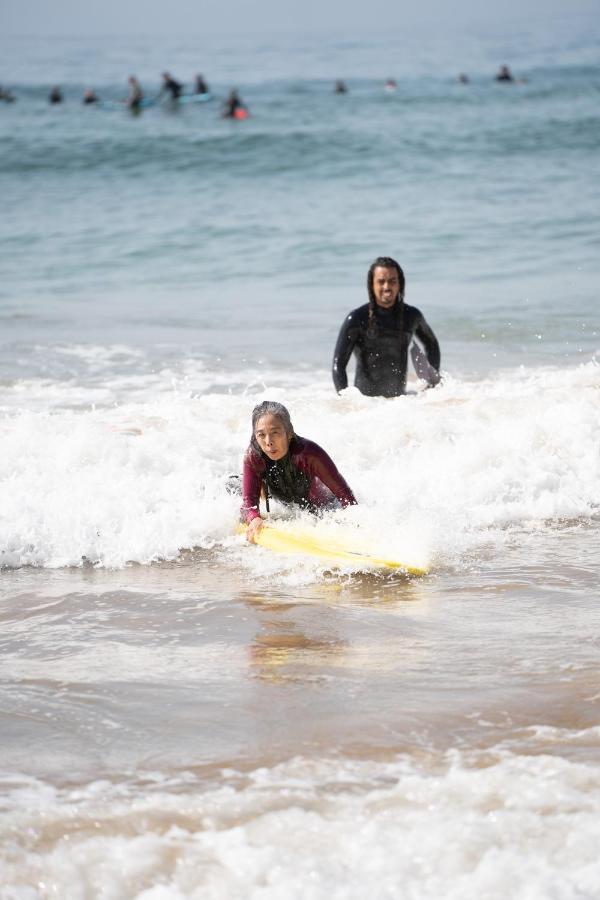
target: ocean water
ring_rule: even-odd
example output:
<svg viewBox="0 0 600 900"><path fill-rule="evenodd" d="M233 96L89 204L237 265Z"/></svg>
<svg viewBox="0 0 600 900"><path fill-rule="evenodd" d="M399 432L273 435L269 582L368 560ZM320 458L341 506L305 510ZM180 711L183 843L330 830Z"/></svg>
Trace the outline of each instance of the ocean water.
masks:
<svg viewBox="0 0 600 900"><path fill-rule="evenodd" d="M0 106L0 448L0 900L163 900L241 898L497 898L587 900L600 897L600 610L600 315L600 30L596 18L548 18L542 23L522 19L499 30L209 38L30 38L2 35L3 83L18 99ZM375 553L430 567L423 579L338 567L252 548L234 533L239 502L224 486L239 469L254 404L267 397L287 404L297 430L327 448L357 495L359 506L300 524L336 538L344 533ZM421 308L442 344L443 384L429 391L411 374L408 396L387 400L334 392L328 367L344 314L366 301L365 271L380 253L398 258L407 276L407 301ZM135 117L115 106L84 108L80 96L89 85L105 100L123 99L131 71L152 96L166 67L185 82L202 70L214 93L213 102L174 109L158 105ZM236 86L252 113L244 123L220 119L221 100ZM499 85L492 78L501 63L509 63L519 82ZM60 83L66 103L51 108L46 95ZM348 94L333 94L335 78L346 79ZM397 92L384 92L387 77L398 79Z"/></svg>

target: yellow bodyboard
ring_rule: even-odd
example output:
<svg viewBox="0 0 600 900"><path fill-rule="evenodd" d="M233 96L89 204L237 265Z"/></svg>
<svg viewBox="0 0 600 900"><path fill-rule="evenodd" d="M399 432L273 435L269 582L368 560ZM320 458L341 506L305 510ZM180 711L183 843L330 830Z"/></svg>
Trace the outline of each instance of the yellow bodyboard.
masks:
<svg viewBox="0 0 600 900"><path fill-rule="evenodd" d="M313 556L330 562L347 563L355 567L363 567L367 569L381 569L400 570L412 575L421 576L427 574L428 569L397 561L386 559L351 549L335 539L296 529L290 529L265 523L256 537L255 543L264 548L281 553ZM247 526L241 524L238 528L238 533L245 533Z"/></svg>

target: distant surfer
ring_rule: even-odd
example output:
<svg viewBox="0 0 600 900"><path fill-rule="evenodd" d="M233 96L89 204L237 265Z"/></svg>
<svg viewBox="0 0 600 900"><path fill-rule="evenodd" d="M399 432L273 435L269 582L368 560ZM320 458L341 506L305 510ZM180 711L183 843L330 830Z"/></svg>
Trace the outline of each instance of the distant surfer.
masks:
<svg viewBox="0 0 600 900"><path fill-rule="evenodd" d="M370 396L396 397L405 393L409 348L415 338L424 347L425 354L415 345L410 351L418 375L432 387L440 382L440 348L435 335L420 311L404 302L405 278L402 269L393 258L379 256L370 267L367 278L368 303L350 312L342 325L335 348L332 372L335 387L338 392L348 387L347 366L354 352L356 359L355 385L361 393Z"/></svg>
<svg viewBox="0 0 600 900"><path fill-rule="evenodd" d="M208 85L204 78L200 73L195 76L194 89L194 94L206 94L210 93Z"/></svg>
<svg viewBox="0 0 600 900"><path fill-rule="evenodd" d="M183 87L182 83L181 83L171 76L169 72L164 72L162 75L163 83L160 94L163 95L170 95L170 99L174 101L178 100L182 93Z"/></svg>
<svg viewBox="0 0 600 900"><path fill-rule="evenodd" d="M90 88L87 88L84 93L82 101L84 105L88 105L98 103L99 99L94 90Z"/></svg>
<svg viewBox="0 0 600 900"><path fill-rule="evenodd" d="M241 519L248 524L247 539L252 542L263 524L259 508L261 490L265 497L268 511L269 497L313 511L328 506L337 500L344 507L356 504L354 494L328 454L318 444L295 434L287 408L280 403L272 401L265 401L254 408L252 415L252 436L243 460Z"/></svg>
<svg viewBox="0 0 600 900"><path fill-rule="evenodd" d="M56 86L52 88L48 98L49 103L53 105L56 104L61 104L63 101L63 95L60 87Z"/></svg>
<svg viewBox="0 0 600 900"><path fill-rule="evenodd" d="M469 78L466 74L461 72L458 76L458 82L462 84L469 84Z"/></svg>
<svg viewBox="0 0 600 900"><path fill-rule="evenodd" d="M13 94L8 90L0 86L0 102L10 103L15 102L15 98Z"/></svg>
<svg viewBox="0 0 600 900"><path fill-rule="evenodd" d="M223 107L222 118L240 119L244 119L248 117L249 113L247 108L240 98L236 89L232 89Z"/></svg>
<svg viewBox="0 0 600 900"><path fill-rule="evenodd" d="M388 93L392 93L396 92L398 86L396 80L392 78L388 78L385 83L384 90Z"/></svg>
<svg viewBox="0 0 600 900"><path fill-rule="evenodd" d="M334 88L334 93L339 94L344 94L348 92L348 89L344 81L339 79L335 81Z"/></svg>
<svg viewBox="0 0 600 900"><path fill-rule="evenodd" d="M515 79L507 65L501 65L494 79L499 82L514 82Z"/></svg>
<svg viewBox="0 0 600 900"><path fill-rule="evenodd" d="M126 104L132 112L139 112L141 109L142 102L144 98L143 92L139 81L136 76L131 75L128 79L129 87L129 94L126 100Z"/></svg>

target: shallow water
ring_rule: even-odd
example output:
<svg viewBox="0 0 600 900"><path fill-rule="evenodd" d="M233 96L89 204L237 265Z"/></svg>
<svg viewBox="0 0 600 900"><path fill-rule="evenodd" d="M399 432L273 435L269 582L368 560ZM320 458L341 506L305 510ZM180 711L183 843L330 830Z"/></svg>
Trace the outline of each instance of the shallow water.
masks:
<svg viewBox="0 0 600 900"><path fill-rule="evenodd" d="M454 747L483 750L500 744L531 753L547 747L545 732L539 740L531 732L542 726L571 734L594 727L597 710L598 609L594 591L597 575L586 556L598 551L598 528L567 527L528 542L527 552L515 538L501 560L483 561L421 579L373 575L327 576L307 584L253 588L239 573L226 573L218 553L197 551L178 562L112 572L101 570L59 570L48 575L26 569L10 580L9 597L3 598L4 672L14 684L4 736L4 754L17 765L24 745L30 749L34 774L66 779L138 769L221 765L225 759L240 765L280 761L298 752L311 756L333 751L351 755L446 751ZM244 555L262 553L244 546Z"/></svg>
<svg viewBox="0 0 600 900"><path fill-rule="evenodd" d="M511 546L504 555L418 580L371 576L323 577L310 584L256 590L238 573L227 573L212 553L196 552L178 563L120 570L23 570L13 576L3 601L3 867L14 896L27 896L26 884L43 896L187 896L323 896L335 882L339 896L359 897L375 882L379 896L506 896L529 897L533 885L540 896L594 896L598 874L598 644L597 571L588 558L599 550L597 527L569 527Z"/></svg>

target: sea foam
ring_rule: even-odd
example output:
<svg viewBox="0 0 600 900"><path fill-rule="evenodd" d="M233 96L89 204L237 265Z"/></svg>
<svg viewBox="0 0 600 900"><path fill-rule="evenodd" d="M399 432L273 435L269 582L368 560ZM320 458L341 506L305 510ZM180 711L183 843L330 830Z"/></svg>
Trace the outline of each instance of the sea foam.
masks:
<svg viewBox="0 0 600 900"><path fill-rule="evenodd" d="M240 500L226 491L227 476L238 472L249 436L251 407L266 397L288 405L297 432L318 442L328 451L355 492L359 506L326 516L318 524L305 514L301 523L335 537L352 534L366 550L388 557L450 566L488 542L504 541L511 528L553 528L560 519L583 520L596 514L600 503L600 370L595 361L563 370L555 367L499 371L478 382L449 377L436 389L389 400L365 397L352 387L336 396L324 374L263 372L247 389L239 390L242 373L221 374L217 380L190 362L177 382L171 371L137 377L130 402L121 400L127 388L120 379L104 381L102 405L85 405L87 387L61 382L24 382L12 388L21 392L20 412L11 403L0 422L3 451L1 460L0 562L5 565L68 566L85 562L112 567L176 558L182 548L210 548L238 564L252 566L258 554L233 537ZM51 392L50 411L35 411L40 397ZM285 563L272 559L275 571Z"/></svg>
<svg viewBox="0 0 600 900"><path fill-rule="evenodd" d="M193 772L165 777L158 772L116 781L104 780L61 789L29 777L3 779L4 808L0 824L4 889L0 888L2 900L57 896L78 900L95 895L111 900L192 900L311 898L419 898L423 900L466 900L543 897L595 899L600 873L597 849L600 836L600 780L598 766L544 755L534 756L498 752L471 759L455 751L420 764L403 757L387 762L296 758L281 764L244 773L223 769L218 787L207 784Z"/></svg>

